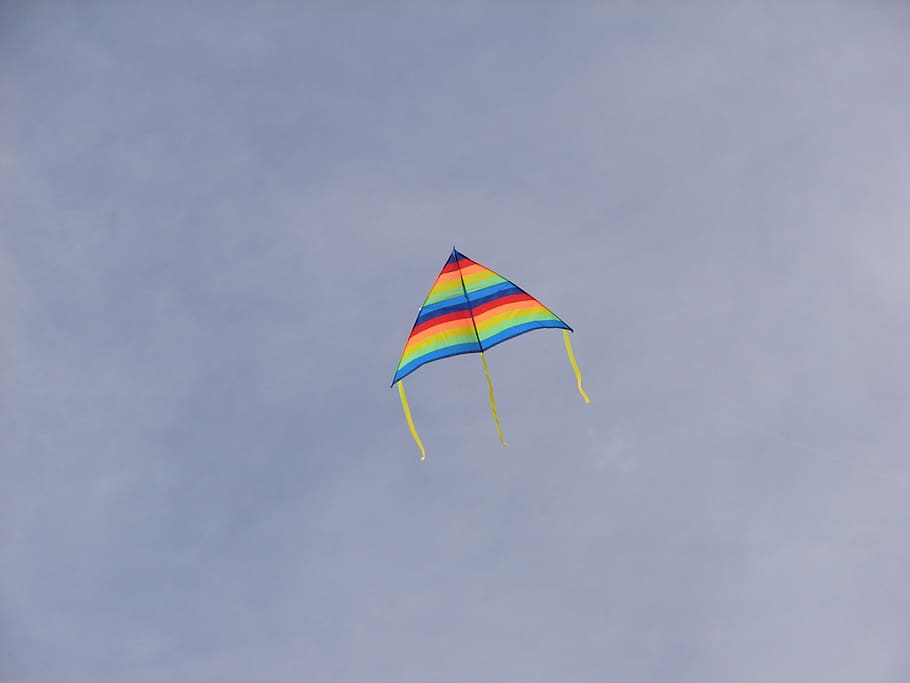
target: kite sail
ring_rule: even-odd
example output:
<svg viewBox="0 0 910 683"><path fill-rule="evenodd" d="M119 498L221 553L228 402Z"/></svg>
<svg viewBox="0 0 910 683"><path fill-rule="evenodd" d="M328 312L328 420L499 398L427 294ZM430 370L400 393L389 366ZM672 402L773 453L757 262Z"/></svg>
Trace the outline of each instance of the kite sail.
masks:
<svg viewBox="0 0 910 683"><path fill-rule="evenodd" d="M576 377L578 389L586 404L590 401L582 386L581 375L573 353L569 336L573 329L535 298L501 275L470 259L453 248L452 252L426 298L406 343L391 385L397 384L405 416L411 433L421 452L421 460L425 459L425 450L414 426L402 380L424 364L453 356L470 353L480 353L488 386L491 409L501 444L506 445L496 410L494 393L484 352L502 342L535 329L548 328L562 329L568 356Z"/></svg>

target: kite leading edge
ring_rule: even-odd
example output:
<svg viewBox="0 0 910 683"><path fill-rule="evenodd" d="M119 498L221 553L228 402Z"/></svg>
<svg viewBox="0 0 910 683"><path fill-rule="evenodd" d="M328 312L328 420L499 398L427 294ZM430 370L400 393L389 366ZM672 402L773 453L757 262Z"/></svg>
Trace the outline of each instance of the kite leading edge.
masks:
<svg viewBox="0 0 910 683"><path fill-rule="evenodd" d="M408 375L426 363L461 354L480 353L488 386L492 412L500 442L507 447L498 418L492 384L484 351L502 342L535 329L548 328L561 328L570 362L576 377L579 392L586 403L591 403L582 386L581 374L572 349L569 334L573 329L536 299L507 279L465 256L453 248L452 252L426 297L405 346L391 385L397 384L405 416L411 433L421 452L421 460L425 459L425 449L415 429L402 381Z"/></svg>

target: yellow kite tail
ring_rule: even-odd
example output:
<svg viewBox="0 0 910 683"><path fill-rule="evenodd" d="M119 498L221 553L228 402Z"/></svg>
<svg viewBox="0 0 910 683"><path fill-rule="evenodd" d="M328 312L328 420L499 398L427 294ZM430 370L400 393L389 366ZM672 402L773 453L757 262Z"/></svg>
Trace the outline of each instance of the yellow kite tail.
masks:
<svg viewBox="0 0 910 683"><path fill-rule="evenodd" d="M576 377L578 389L586 404L591 402L583 388L581 374L572 349L569 332L564 329L563 331L566 348L568 356Z"/></svg>
<svg viewBox="0 0 910 683"><path fill-rule="evenodd" d="M421 452L421 460L425 460L426 454L424 447L415 428L412 418L402 381L400 379L397 384L403 409L411 434Z"/></svg>
<svg viewBox="0 0 910 683"><path fill-rule="evenodd" d="M480 353L484 368L486 379L488 385L490 401L493 418L495 422L500 442L505 446L509 446L509 444L505 441L497 413L493 388L486 359L482 350Z"/></svg>

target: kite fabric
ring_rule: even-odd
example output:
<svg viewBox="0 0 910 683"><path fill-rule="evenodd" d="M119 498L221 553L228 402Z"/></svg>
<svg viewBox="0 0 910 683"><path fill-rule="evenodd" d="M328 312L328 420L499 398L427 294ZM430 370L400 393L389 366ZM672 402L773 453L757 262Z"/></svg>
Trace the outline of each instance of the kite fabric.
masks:
<svg viewBox="0 0 910 683"><path fill-rule="evenodd" d="M548 328L562 329L569 359L576 377L579 392L587 404L590 400L582 387L580 371L572 351L569 334L573 329L532 296L499 274L470 259L453 248L452 252L426 298L406 343L391 385L397 384L405 415L411 434L421 451L421 459L425 459L425 451L413 423L402 380L424 364L457 355L480 352L488 385L491 407L499 438L503 445L508 445L503 436L496 410L494 393L484 352L502 342L535 329Z"/></svg>

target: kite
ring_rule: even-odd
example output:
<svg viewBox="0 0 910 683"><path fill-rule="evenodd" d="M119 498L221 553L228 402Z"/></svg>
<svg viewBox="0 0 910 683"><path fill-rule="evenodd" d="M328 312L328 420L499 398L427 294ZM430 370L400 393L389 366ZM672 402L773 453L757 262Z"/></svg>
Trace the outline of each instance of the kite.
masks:
<svg viewBox="0 0 910 683"><path fill-rule="evenodd" d="M419 311L417 318L405 345L391 385L397 385L405 417L412 436L420 450L422 461L427 455L415 428L402 381L407 376L426 363L462 354L479 353L484 367L492 413L500 442L507 447L496 410L494 393L484 352L500 343L530 331L543 328L562 328L568 357L576 377L578 389L586 404L591 402L582 386L581 374L572 349L569 334L573 329L535 298L504 277L460 253L454 247Z"/></svg>

